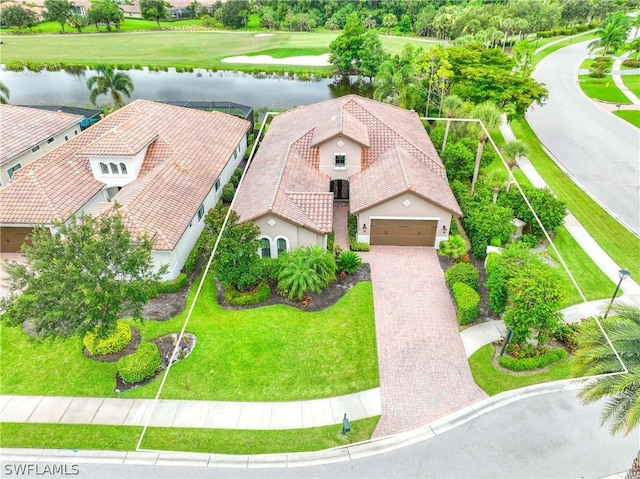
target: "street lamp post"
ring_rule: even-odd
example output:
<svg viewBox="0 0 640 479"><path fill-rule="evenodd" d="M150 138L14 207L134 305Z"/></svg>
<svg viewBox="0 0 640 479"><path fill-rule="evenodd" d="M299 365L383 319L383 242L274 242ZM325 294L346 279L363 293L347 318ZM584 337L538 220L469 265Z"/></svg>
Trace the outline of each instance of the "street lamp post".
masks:
<svg viewBox="0 0 640 479"><path fill-rule="evenodd" d="M623 280L630 276L630 272L626 270L622 269L620 270L619 271L619 278L620 278L615 290L613 296L604 316L604 318L607 318L616 296Z"/></svg>

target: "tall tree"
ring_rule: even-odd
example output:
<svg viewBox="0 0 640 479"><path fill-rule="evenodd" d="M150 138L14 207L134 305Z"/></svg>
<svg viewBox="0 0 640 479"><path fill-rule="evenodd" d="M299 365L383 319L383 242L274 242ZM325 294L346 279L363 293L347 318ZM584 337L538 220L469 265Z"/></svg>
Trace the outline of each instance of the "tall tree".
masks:
<svg viewBox="0 0 640 479"><path fill-rule="evenodd" d="M118 31L121 24L124 20L124 14L119 5L113 0L93 0L92 5L87 12L87 17L88 21L96 26L96 30L99 31L99 24L102 23L106 24L108 31L111 31L111 26L113 23Z"/></svg>
<svg viewBox="0 0 640 479"><path fill-rule="evenodd" d="M0 82L0 104L7 104L9 100L10 94L9 88L4 84L5 83Z"/></svg>
<svg viewBox="0 0 640 479"><path fill-rule="evenodd" d="M411 46L406 46L400 56L396 55L391 59L386 61L380 66L380 70L375 79L375 84L374 99L409 109L414 109L420 98L419 85L415 70L415 51Z"/></svg>
<svg viewBox="0 0 640 479"><path fill-rule="evenodd" d="M155 21L157 24L158 29L160 29L160 21L165 21L169 20L169 15L167 9L168 5L165 1L161 0L140 0L139 4L140 6L142 18L146 20Z"/></svg>
<svg viewBox="0 0 640 479"><path fill-rule="evenodd" d="M68 21L69 25L73 28L76 28L78 31L78 33L82 33L82 29L87 25L85 17L81 15L73 13L75 14L71 15Z"/></svg>
<svg viewBox="0 0 640 479"><path fill-rule="evenodd" d="M236 29L243 27L243 17L242 10L249 11L251 7L248 1L244 0L230 0L222 4L221 11L221 17L220 19L225 26Z"/></svg>
<svg viewBox="0 0 640 479"><path fill-rule="evenodd" d="M378 73L381 65L388 59L388 55L383 48L382 43L376 30L368 30L363 35L363 39L360 51L358 55L360 59L359 66L359 70L362 75L368 77L375 77Z"/></svg>
<svg viewBox="0 0 640 479"><path fill-rule="evenodd" d="M106 95L110 94L116 108L121 108L125 103L122 96L130 98L134 88L133 83L129 75L123 72L115 72L112 66L108 66L100 63L96 68L97 75L92 77L87 80L87 86L90 90L90 102L95 105L97 97L101 95Z"/></svg>
<svg viewBox="0 0 640 479"><path fill-rule="evenodd" d="M627 16L622 11L608 14L603 22L597 27L596 34L599 38L589 44L589 48L593 50L594 48L603 47L605 55L610 52L614 52L625 44L631 25Z"/></svg>
<svg viewBox="0 0 640 479"><path fill-rule="evenodd" d="M21 32L23 27L30 27L36 23L36 16L32 11L17 4L11 4L0 8L0 16L2 19L2 23L9 26L14 26L18 28L18 32Z"/></svg>
<svg viewBox="0 0 640 479"><path fill-rule="evenodd" d="M65 33L65 26L74 12L73 5L69 0L44 0L44 6L46 10L45 18L49 21L58 22L61 26L61 31Z"/></svg>
<svg viewBox="0 0 640 479"><path fill-rule="evenodd" d="M386 29L387 27L387 36L390 32L390 29L396 25L397 24L397 20L396 16L392 13L387 13L383 18L382 24Z"/></svg>
<svg viewBox="0 0 640 479"><path fill-rule="evenodd" d="M487 103L474 107L471 113L471 117L481 120L487 130L491 130L497 128L500 123L500 119L501 115L499 110L495 106ZM480 165L480 161L482 156L484 145L488 139L487 135L481 126L478 135L478 146L475 160L475 164L471 187L471 194L473 195L478 176Z"/></svg>
<svg viewBox="0 0 640 479"><path fill-rule="evenodd" d="M132 312L134 318L141 318L142 307L152 295L160 276L166 269L154 272L151 254L151 242L147 237L132 238L117 211L97 218L87 215L73 216L66 222L54 222L55 233L43 227L34 228L31 245L23 245L24 263L8 262L5 268L9 278L9 287L13 294L1 302L5 312L1 318L11 325L18 325L29 319L34 324L35 330L41 336L69 337L97 330L99 336L114 331L117 318L124 308Z"/></svg>
<svg viewBox="0 0 640 479"><path fill-rule="evenodd" d="M451 118L454 118L464 111L464 103L458 96L454 95L449 95L443 99L442 104L442 110L445 115L447 119L441 152L445 150L450 130L451 124Z"/></svg>
<svg viewBox="0 0 640 479"><path fill-rule="evenodd" d="M582 324L578 342L579 346L572 362L574 377L591 376L599 376L589 380L579 394L584 403L592 403L604 398L609 398L602 413L602 424L610 422L612 435L621 432L627 435L640 424L640 346L640 307L628 305L615 305L613 311L615 315L599 320L629 371L627 374L611 375L606 374L621 371L621 366L613 351L604 338L595 321L591 319Z"/></svg>
<svg viewBox="0 0 640 479"><path fill-rule="evenodd" d="M330 43L330 56L329 61L339 69L339 71L347 73L355 66L359 65L360 61L360 55L364 38L365 29L363 23L354 11L347 19L343 32Z"/></svg>

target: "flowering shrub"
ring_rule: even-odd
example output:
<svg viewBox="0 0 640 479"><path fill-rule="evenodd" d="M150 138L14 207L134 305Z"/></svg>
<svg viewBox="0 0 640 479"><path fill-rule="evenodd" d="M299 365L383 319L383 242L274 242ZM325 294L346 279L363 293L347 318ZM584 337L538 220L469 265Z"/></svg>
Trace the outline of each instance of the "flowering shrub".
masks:
<svg viewBox="0 0 640 479"><path fill-rule="evenodd" d="M536 346L532 344L527 343L523 345L516 343L509 343L506 348L506 352L510 355L517 359L537 357L550 351L550 348L546 346Z"/></svg>
<svg viewBox="0 0 640 479"><path fill-rule="evenodd" d="M574 353L577 349L578 345L578 336L580 332L580 324L578 323L567 324L563 322L558 324L551 334L552 338L560 342L568 349L570 353Z"/></svg>

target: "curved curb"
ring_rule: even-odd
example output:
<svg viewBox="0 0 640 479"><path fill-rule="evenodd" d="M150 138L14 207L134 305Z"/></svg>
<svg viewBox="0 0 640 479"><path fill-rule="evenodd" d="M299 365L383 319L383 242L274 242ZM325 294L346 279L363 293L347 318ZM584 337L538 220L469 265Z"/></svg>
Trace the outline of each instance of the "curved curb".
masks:
<svg viewBox="0 0 640 479"><path fill-rule="evenodd" d="M428 424L407 432L316 452L307 452L255 455L236 455L214 454L168 451L164 452L152 451L114 451L0 448L0 458L4 461L27 461L43 463L59 462L90 463L105 463L131 465L183 466L221 468L284 468L316 466L354 460L385 453L433 438L492 411L517 401L545 394L578 390L582 388L579 379L570 379L541 384L504 392L486 399Z"/></svg>

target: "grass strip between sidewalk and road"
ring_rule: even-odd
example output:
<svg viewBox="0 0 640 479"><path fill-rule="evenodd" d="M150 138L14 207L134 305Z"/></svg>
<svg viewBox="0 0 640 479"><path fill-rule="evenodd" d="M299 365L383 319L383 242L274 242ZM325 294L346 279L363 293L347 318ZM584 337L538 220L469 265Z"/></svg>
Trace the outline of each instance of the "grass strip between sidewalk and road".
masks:
<svg viewBox="0 0 640 479"><path fill-rule="evenodd" d="M370 439L379 420L379 416L351 421L351 432L341 435L342 424L313 428L282 430L244 430L149 427L141 447L144 449L225 454L262 454L315 451L363 441ZM134 451L143 427L125 426L58 424L0 423L0 446L6 448L35 448Z"/></svg>
<svg viewBox="0 0 640 479"><path fill-rule="evenodd" d="M640 240L614 218L567 176L545 152L540 142L526 121L521 117L513 120L510 125L517 139L526 144L528 149L528 157L535 168L555 194L559 198L566 203L569 210L606 253L622 268L629 270L633 278L640 279Z"/></svg>
<svg viewBox="0 0 640 479"><path fill-rule="evenodd" d="M494 348L493 344L486 344L473 354L469 359L469 363L475 383L488 394L492 396L502 392L519 388L535 384L571 378L572 376L571 371L570 360L568 356L550 366L547 370L537 373L506 373L497 369L493 364Z"/></svg>

